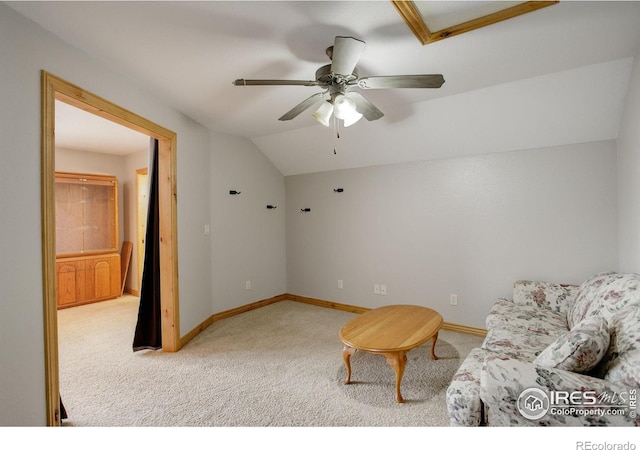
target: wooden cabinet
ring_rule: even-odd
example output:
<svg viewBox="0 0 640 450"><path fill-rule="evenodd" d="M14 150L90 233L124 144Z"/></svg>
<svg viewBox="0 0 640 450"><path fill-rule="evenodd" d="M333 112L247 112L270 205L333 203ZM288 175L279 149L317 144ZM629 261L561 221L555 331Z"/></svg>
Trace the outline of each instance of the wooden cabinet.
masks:
<svg viewBox="0 0 640 450"><path fill-rule="evenodd" d="M58 309L119 297L121 293L121 271L120 254L112 254L78 257L58 258L56 262L57 294Z"/></svg>
<svg viewBox="0 0 640 450"><path fill-rule="evenodd" d="M56 255L57 300L59 309L118 297L121 293L121 264L118 249L118 183L116 178L112 176L66 173L58 172L56 176Z"/></svg>

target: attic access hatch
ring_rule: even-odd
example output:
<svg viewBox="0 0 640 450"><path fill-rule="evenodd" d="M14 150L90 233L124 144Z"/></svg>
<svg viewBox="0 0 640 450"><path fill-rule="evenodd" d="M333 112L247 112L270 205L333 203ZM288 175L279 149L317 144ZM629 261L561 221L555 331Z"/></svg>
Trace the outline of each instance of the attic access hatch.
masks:
<svg viewBox="0 0 640 450"><path fill-rule="evenodd" d="M559 1L539 1L517 2L495 1L426 1L392 0L392 2L409 27L423 45L429 44L446 38L451 37L505 20L556 4Z"/></svg>

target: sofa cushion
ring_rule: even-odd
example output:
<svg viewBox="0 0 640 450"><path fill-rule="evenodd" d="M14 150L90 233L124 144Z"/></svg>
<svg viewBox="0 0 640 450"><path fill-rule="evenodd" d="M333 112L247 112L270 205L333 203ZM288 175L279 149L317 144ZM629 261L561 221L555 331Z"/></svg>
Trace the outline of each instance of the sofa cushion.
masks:
<svg viewBox="0 0 640 450"><path fill-rule="evenodd" d="M513 302L517 304L528 305L535 305L542 308L546 308L567 315L572 305L579 288L579 286L537 281L519 280L514 283L513 296Z"/></svg>
<svg viewBox="0 0 640 450"><path fill-rule="evenodd" d="M598 300L599 289L601 285L605 283L607 277L613 274L613 272L606 272L604 273L597 274L584 281L580 286L572 307L569 311L567 317L569 328L571 328L581 321L586 315L587 310L591 307L592 304Z"/></svg>
<svg viewBox="0 0 640 450"><path fill-rule="evenodd" d="M586 373L596 367L609 347L610 338L606 319L599 316L588 316L570 330L559 337L536 357L534 364L546 368L556 368L578 373Z"/></svg>
<svg viewBox="0 0 640 450"><path fill-rule="evenodd" d="M517 328L525 328L534 332L538 332L551 328L563 331L569 330L568 328L565 314L549 309L541 308L532 304L516 304L510 300L502 299L498 299L494 304L485 321L486 329L498 328L507 330Z"/></svg>
<svg viewBox="0 0 640 450"><path fill-rule="evenodd" d="M609 349L599 369L605 380L609 381L616 384L624 385L636 388L640 388L640 306L634 306L619 313L610 320L611 342Z"/></svg>
<svg viewBox="0 0 640 450"><path fill-rule="evenodd" d="M593 276L587 280L581 285L573 305L569 311L567 319L570 329L587 316L594 315L601 315L608 319L624 308L634 305L640 305L640 274L606 272Z"/></svg>
<svg viewBox="0 0 640 450"><path fill-rule="evenodd" d="M544 330L537 332L533 331L529 331L524 328L517 328L509 329L494 328L489 330L481 347L486 350L497 354L506 356L524 361L531 362L536 358L538 354L555 341L558 337L566 332L566 329Z"/></svg>

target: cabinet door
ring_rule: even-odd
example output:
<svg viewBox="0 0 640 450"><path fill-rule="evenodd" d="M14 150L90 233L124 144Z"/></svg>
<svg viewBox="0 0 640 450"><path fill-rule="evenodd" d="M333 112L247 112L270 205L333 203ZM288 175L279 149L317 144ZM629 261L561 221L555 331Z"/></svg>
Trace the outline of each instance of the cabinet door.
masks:
<svg viewBox="0 0 640 450"><path fill-rule="evenodd" d="M68 263L56 263L57 281L57 302L58 306L64 306L78 302L76 284L76 276L77 270L76 265L72 262Z"/></svg>
<svg viewBox="0 0 640 450"><path fill-rule="evenodd" d="M111 274L109 262L105 260L101 260L96 262L93 273L94 277L94 295L96 299L105 298L110 296L111 288L110 290L111 283L111 279L110 274Z"/></svg>
<svg viewBox="0 0 640 450"><path fill-rule="evenodd" d="M56 182L55 186L56 218L56 254L67 254L80 253L84 251L83 238L84 233L83 228L83 204L84 206L82 186L78 186L73 184Z"/></svg>
<svg viewBox="0 0 640 450"><path fill-rule="evenodd" d="M90 294L90 297L97 300L102 299L118 297L120 294L120 255L108 255L110 256L97 257L87 260L88 267L87 272L86 286L87 290Z"/></svg>
<svg viewBox="0 0 640 450"><path fill-rule="evenodd" d="M76 294L78 302L86 302L92 299L92 293L87 288L87 283L86 281L88 276L87 271L88 264L86 260L79 259L75 261L76 269Z"/></svg>
<svg viewBox="0 0 640 450"><path fill-rule="evenodd" d="M122 283L121 262L121 258L119 254L116 254L111 257L110 266L110 297L120 297L122 293Z"/></svg>
<svg viewBox="0 0 640 450"><path fill-rule="evenodd" d="M83 186L83 216L84 220L83 237L83 251L87 253L96 252L113 251L117 249L117 204L115 182L113 180L113 184L106 182L108 184L99 184L96 182Z"/></svg>

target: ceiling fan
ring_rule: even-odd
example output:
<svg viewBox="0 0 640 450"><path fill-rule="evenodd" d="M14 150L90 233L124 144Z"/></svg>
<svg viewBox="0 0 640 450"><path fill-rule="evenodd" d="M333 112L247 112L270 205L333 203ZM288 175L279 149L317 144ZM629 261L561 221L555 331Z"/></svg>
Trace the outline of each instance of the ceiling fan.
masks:
<svg viewBox="0 0 640 450"><path fill-rule="evenodd" d="M377 120L385 115L365 97L354 89L440 88L444 82L442 74L359 77L356 65L366 45L364 41L351 37L336 36L333 45L327 48L326 53L332 63L322 66L316 71L315 80L308 81L300 80L237 79L232 83L237 86L274 85L315 86L326 88L324 92L316 93L303 101L278 119L282 121L291 120L312 106L321 103L319 108L311 115L316 120L328 128L331 116L343 120L345 127L352 125L363 117L370 121Z"/></svg>

